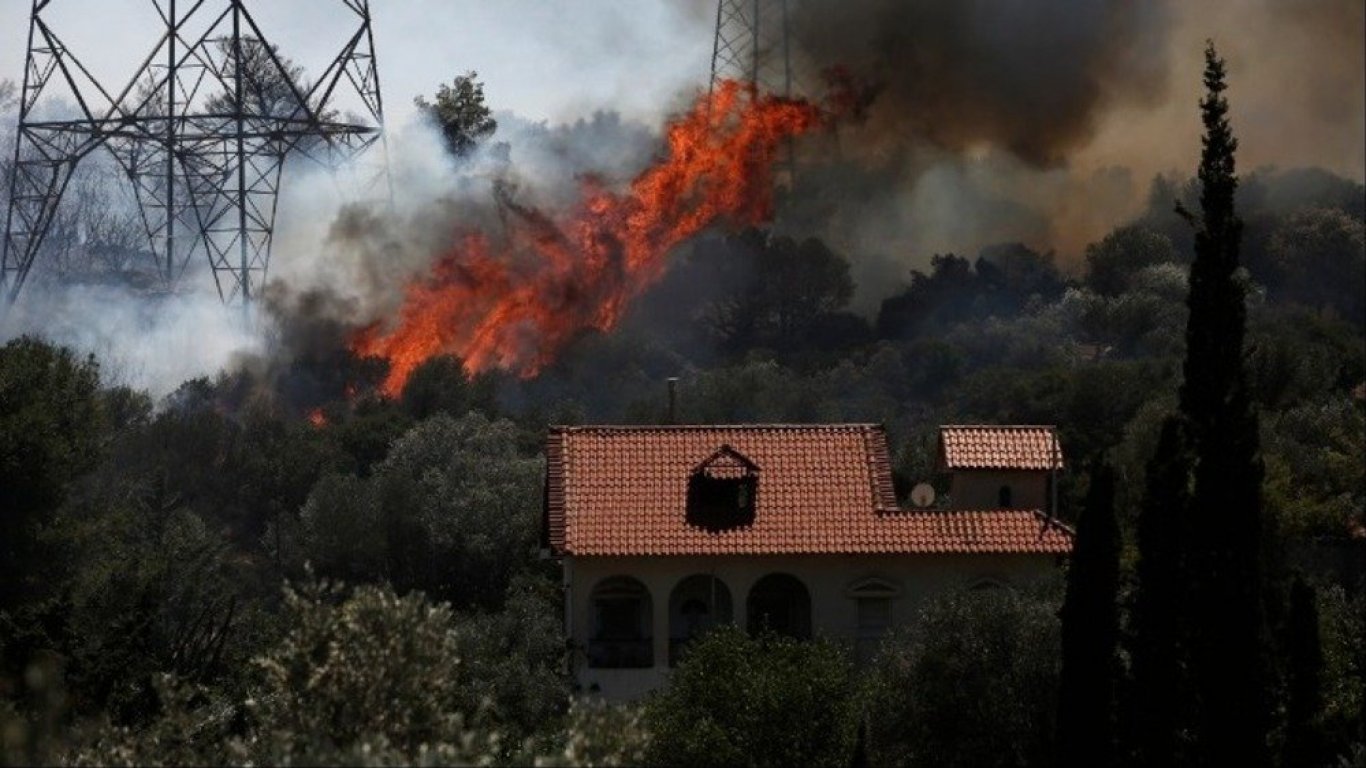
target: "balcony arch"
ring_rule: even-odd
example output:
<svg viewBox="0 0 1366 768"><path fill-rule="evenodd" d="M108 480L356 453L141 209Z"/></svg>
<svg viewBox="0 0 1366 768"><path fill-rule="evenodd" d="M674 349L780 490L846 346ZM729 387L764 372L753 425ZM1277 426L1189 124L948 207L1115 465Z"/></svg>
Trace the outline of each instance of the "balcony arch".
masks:
<svg viewBox="0 0 1366 768"><path fill-rule="evenodd" d="M730 590L721 579L709 574L695 574L682 579L672 590L669 600L669 660L671 666L675 665L688 643L720 624L730 623L733 619L733 608Z"/></svg>
<svg viewBox="0 0 1366 768"><path fill-rule="evenodd" d="M766 630L798 639L810 639L812 634L810 593L804 583L794 576L783 573L774 573L762 577L751 587L747 601L747 628L752 634Z"/></svg>

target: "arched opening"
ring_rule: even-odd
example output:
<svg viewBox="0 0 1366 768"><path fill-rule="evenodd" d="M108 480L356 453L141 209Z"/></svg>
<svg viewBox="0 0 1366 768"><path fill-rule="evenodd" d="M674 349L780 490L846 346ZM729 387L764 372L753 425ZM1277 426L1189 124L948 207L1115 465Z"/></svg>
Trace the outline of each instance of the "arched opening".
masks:
<svg viewBox="0 0 1366 768"><path fill-rule="evenodd" d="M984 592L996 590L1001 590L1006 588L1006 583L995 577L986 576L988 577L979 577L970 584L969 591L978 592Z"/></svg>
<svg viewBox="0 0 1366 768"><path fill-rule="evenodd" d="M808 590L800 580L788 574L769 574L756 582L749 592L747 603L747 628L753 634L765 629L799 639L809 639L811 635L811 600Z"/></svg>
<svg viewBox="0 0 1366 768"><path fill-rule="evenodd" d="M653 666L652 601L648 589L637 579L625 576L614 576L599 582L592 591L593 633L588 643L588 666L595 668L647 668Z"/></svg>
<svg viewBox="0 0 1366 768"><path fill-rule="evenodd" d="M1007 509L1012 508L1013 496L1011 485L1001 485L998 491L998 507L1002 509Z"/></svg>
<svg viewBox="0 0 1366 768"><path fill-rule="evenodd" d="M696 574L681 580L672 591L669 602L669 661L671 666L675 665L688 643L717 625L731 622L733 617L731 593L723 581L713 576L705 574Z"/></svg>

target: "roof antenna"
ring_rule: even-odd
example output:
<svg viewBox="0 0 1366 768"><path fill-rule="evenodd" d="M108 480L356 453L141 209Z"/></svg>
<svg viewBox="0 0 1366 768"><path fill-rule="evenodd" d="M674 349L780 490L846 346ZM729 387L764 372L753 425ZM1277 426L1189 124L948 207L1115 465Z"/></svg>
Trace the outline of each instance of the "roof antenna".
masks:
<svg viewBox="0 0 1366 768"><path fill-rule="evenodd" d="M667 378L668 400L667 425L673 425L677 424L677 389L678 377L671 377Z"/></svg>

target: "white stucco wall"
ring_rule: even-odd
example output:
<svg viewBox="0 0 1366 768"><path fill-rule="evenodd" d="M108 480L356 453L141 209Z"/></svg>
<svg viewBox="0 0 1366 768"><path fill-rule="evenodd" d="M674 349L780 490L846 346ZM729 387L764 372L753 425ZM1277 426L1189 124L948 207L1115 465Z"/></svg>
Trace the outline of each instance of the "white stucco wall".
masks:
<svg viewBox="0 0 1366 768"><path fill-rule="evenodd" d="M952 509L999 509L999 491L1002 486L1010 486L1012 491L1010 508L1021 509L1047 509L1049 505L1048 494L1048 473L1033 471L1001 471L976 470L954 472L950 480L950 495Z"/></svg>
<svg viewBox="0 0 1366 768"><path fill-rule="evenodd" d="M736 623L744 626L746 602L751 586L766 574L785 573L801 579L811 596L813 634L851 642L858 634L857 602L846 593L849 586L871 576L894 584L901 593L892 600L892 622L898 625L911 621L927 598L949 589L968 588L986 579L1008 584L1022 584L1056 573L1058 559L1052 555L845 555L669 557L565 557L566 621L573 652L574 673L583 691L596 691L609 700L633 700L667 682L670 592L687 576L711 573L729 588ZM651 594L654 667L647 669L594 669L587 666L584 648L593 630L592 590L600 580L614 576L632 576L644 584Z"/></svg>

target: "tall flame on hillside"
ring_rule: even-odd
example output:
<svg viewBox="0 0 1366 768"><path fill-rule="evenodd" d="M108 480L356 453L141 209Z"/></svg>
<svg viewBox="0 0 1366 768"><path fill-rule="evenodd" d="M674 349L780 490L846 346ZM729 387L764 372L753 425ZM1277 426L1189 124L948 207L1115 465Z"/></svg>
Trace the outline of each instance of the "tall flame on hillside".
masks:
<svg viewBox="0 0 1366 768"><path fill-rule="evenodd" d="M387 395L397 396L413 370L428 358L442 354L457 354L471 374L497 367L528 377L537 374L578 334L587 329L611 330L632 298L664 275L669 250L713 223L741 226L763 223L772 216L773 165L788 139L816 127L821 112L809 103L759 94L737 83L727 81L667 126L665 151L660 160L637 176L624 191L613 191L597 180L584 181L576 207L562 215L549 214L502 199L517 226L497 239L477 230L459 233L453 246L424 274L406 287L404 302L392 327L378 323L361 330L350 339L353 352L387 359L391 367L382 388Z"/></svg>

